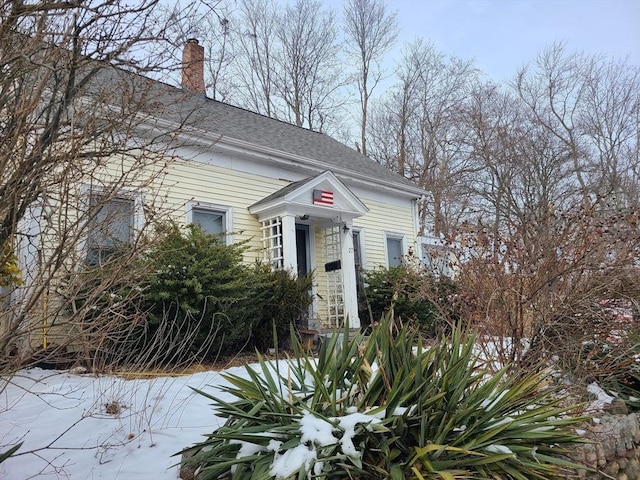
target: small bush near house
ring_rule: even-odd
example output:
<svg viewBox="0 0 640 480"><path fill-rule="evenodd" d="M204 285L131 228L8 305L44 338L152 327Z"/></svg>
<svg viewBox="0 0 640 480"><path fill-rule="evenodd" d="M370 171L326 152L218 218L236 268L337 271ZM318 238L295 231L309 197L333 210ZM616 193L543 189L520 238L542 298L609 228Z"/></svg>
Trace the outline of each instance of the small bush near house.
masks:
<svg viewBox="0 0 640 480"><path fill-rule="evenodd" d="M251 347L262 351L275 346L274 327L277 338L283 339L287 338L292 325L298 326L302 325L308 316L308 311L312 301L310 292L312 285L312 276L296 277L286 270L272 270L269 265L261 264L256 264L253 269L257 277L262 279L259 283L263 286L261 311L260 316L253 324L251 340Z"/></svg>
<svg viewBox="0 0 640 480"><path fill-rule="evenodd" d="M392 310L395 318L419 327L426 334L433 335L449 322L456 322L458 317L455 299L456 286L452 280L446 277L435 277L421 269L408 266L401 266L388 268L378 268L364 273L364 279L367 285L365 290L366 302L370 311L371 317L370 321L375 322Z"/></svg>
<svg viewBox="0 0 640 480"><path fill-rule="evenodd" d="M456 328L451 336L424 350L422 337L411 327L394 331L389 318L374 329L366 341L361 334L350 340L347 329L336 333L323 344L317 359L304 357L299 343L294 342L297 357L282 363L261 360L257 369L247 366L248 378L227 373L226 401L199 391L214 402L216 413L226 419L225 425L206 435L206 440L184 451L184 465L197 471L197 480L209 480L222 478L245 479L426 479L498 478L519 480L569 478L568 468L577 467L559 458L573 444L583 441L570 429L585 418L572 417L543 372L514 377L508 377L506 368L493 375L482 369L474 352L474 337L467 338Z"/></svg>
<svg viewBox="0 0 640 480"><path fill-rule="evenodd" d="M164 227L163 238L149 254L148 259L151 265L148 285L143 295L149 314L149 324L152 329L162 324L164 319L169 319L180 327L186 322L199 321L199 329L194 342L190 342L189 347L195 352L215 336L208 348L206 359L212 360L218 355L234 354L245 347L250 338L253 322L260 317L262 304L266 296L265 280L242 261L246 246L242 243L227 245L220 236L205 233L198 225L189 225L185 232L176 225L171 224Z"/></svg>
<svg viewBox="0 0 640 480"><path fill-rule="evenodd" d="M205 346L210 350L209 357L233 355L244 349L258 349L262 351L274 345L274 330L283 337L287 335L291 325L296 325L307 314L310 303L311 276L298 279L285 270L273 271L267 264L246 265L242 260L247 248L245 242L227 245L220 236L207 234L197 225L191 225L183 232L174 225L166 227L163 239L148 256L151 263L149 283L143 296L150 313L151 325L158 324L167 317L177 323L198 322L200 330L190 347L195 353Z"/></svg>
<svg viewBox="0 0 640 480"><path fill-rule="evenodd" d="M72 311L81 313L82 336L79 343L84 350L83 357L91 357L93 369L116 366L132 368L182 367L194 361L210 361L220 354L235 353L250 338L250 322L259 316L259 300L253 288L260 288L249 267L242 264L243 245L226 245L219 236L206 234L197 224L183 230L173 223L156 226L156 238L149 249L142 255L129 258L128 268L123 269L121 264L124 257L120 252L113 253L103 265L85 267L81 274L72 278L83 283L81 287L70 300Z"/></svg>
<svg viewBox="0 0 640 480"><path fill-rule="evenodd" d="M127 256L127 268L123 269L121 255L113 254L102 266L87 266L73 279L81 285L66 290L73 293L68 300L69 312L77 316L77 344L81 350L80 354L95 370L116 366L138 369L165 367L183 367L195 361L211 361L220 356L236 355L242 349L265 349L274 345L273 332L288 333L290 327L306 315L310 300L311 277L298 279L284 271L271 271L269 267L258 263L252 266L242 262L246 247L244 243L227 245L220 236L207 234L196 224L183 230L173 223L157 227L157 238L150 249L140 257Z"/></svg>

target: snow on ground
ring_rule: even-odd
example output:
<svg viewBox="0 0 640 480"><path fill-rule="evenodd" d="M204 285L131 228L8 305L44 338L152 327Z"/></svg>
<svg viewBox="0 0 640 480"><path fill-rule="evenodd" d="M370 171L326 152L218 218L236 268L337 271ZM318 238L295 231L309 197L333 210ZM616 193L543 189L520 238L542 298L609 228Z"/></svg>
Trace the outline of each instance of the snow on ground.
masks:
<svg viewBox="0 0 640 480"><path fill-rule="evenodd" d="M0 395L0 452L6 451L11 445L24 441L17 455L0 464L0 479L20 480L32 478L45 479L67 479L172 480L177 479L179 456L172 456L184 448L202 440L202 435L217 429L221 420L215 416L209 400L188 387L198 388L226 399L231 399L219 391L219 386L225 383L219 372L205 372L181 377L132 380L111 376L76 375L66 372L32 369L19 372ZM234 367L226 372L243 375L244 367Z"/></svg>
<svg viewBox="0 0 640 480"><path fill-rule="evenodd" d="M215 416L210 400L188 387L198 388L229 402L235 400L219 389L226 384L221 372L206 372L185 376L130 380L114 376L77 375L70 372L32 369L19 372L7 385L0 378L0 453L20 442L24 442L17 454L0 464L0 478L13 480L46 479L92 480L97 479L142 480L175 480L178 476L179 451L203 439L202 435L212 432L221 425L221 419ZM335 443L337 438L317 437L325 430L314 419L303 419L300 426L321 445ZM588 390L597 397L592 406L597 411L613 399L593 383ZM245 367L233 367L225 371L248 379ZM363 422L362 418L348 416L341 420ZM345 432L341 441L347 444L351 437ZM341 447L345 454L349 454L349 444ZM368 417L366 423L374 420Z"/></svg>
<svg viewBox="0 0 640 480"><path fill-rule="evenodd" d="M615 398L607 393L595 382L588 385L587 390L594 398L591 402L589 406L588 411L598 411L602 410L612 403Z"/></svg>

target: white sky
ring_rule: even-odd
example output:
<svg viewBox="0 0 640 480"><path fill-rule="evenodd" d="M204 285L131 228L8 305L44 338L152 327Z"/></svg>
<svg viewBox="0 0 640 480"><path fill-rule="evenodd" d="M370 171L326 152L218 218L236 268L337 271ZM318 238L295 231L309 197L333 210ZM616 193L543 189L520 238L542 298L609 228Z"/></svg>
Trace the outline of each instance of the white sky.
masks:
<svg viewBox="0 0 640 480"><path fill-rule="evenodd" d="M568 52L584 52L588 54L604 54L610 57L621 58L628 56L632 63L640 66L640 0L386 0L389 8L396 11L400 28L399 47L394 51L397 58L401 45L418 37L431 40L438 51L465 59L475 59L475 66L487 74L488 79L500 82L511 78L521 66L534 60L535 55L554 42L566 42ZM326 4L342 11L342 0L325 0Z"/></svg>

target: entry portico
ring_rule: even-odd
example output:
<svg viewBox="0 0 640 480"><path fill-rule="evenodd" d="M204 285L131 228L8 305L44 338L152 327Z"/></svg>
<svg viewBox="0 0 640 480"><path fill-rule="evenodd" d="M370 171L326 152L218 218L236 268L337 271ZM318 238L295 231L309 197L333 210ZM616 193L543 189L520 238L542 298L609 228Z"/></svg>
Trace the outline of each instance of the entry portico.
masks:
<svg viewBox="0 0 640 480"><path fill-rule="evenodd" d="M323 316L328 321L324 326L313 315L311 327L316 328L340 326L347 318L351 328L358 328L360 324L358 313L356 276L353 237L353 220L369 211L362 201L331 171L325 171L319 175L294 182L255 203L249 207L249 212L258 218L261 225L263 243L266 260L275 268L283 268L299 275L315 271L323 291L321 295L326 301L326 311Z"/></svg>

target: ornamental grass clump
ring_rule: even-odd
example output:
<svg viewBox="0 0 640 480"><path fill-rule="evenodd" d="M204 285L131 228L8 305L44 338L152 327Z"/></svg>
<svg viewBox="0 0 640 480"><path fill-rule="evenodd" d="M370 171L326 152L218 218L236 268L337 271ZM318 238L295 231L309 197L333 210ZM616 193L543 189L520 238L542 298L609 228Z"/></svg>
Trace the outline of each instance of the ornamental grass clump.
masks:
<svg viewBox="0 0 640 480"><path fill-rule="evenodd" d="M261 358L257 366L246 366L246 376L224 375L229 385L223 388L227 400L198 391L214 402L216 413L227 421L223 426L208 434L204 441L183 451L186 466L196 470L196 479L399 479L514 479L521 480L567 478L576 466L562 459L572 445L583 441L570 427L586 419L569 415L572 407L566 406L541 372L509 378L506 368L491 376L481 365L474 353L474 336L467 337L459 330L426 349L418 332L405 327L396 332L388 318L368 338L358 335L350 339L346 329L327 338L316 357L306 356L299 342L293 340L295 357L272 362Z"/></svg>

